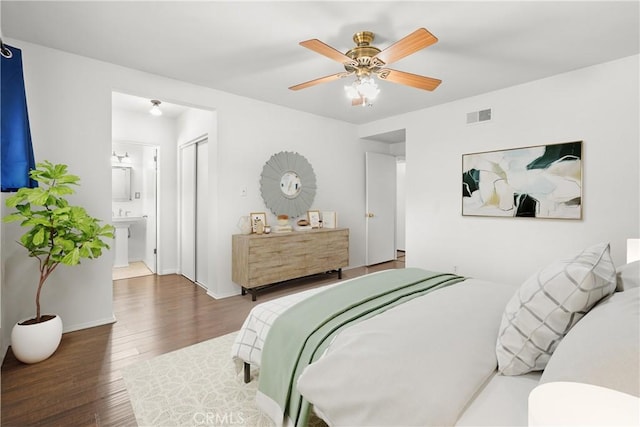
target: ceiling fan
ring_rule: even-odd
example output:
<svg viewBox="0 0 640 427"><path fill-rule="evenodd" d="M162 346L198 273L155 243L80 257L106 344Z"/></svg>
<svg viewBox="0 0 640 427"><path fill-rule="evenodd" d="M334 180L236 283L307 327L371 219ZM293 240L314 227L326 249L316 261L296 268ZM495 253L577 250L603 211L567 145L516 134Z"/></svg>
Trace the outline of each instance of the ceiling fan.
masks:
<svg viewBox="0 0 640 427"><path fill-rule="evenodd" d="M356 81L350 86L344 86L348 96L352 99L352 105L369 105L379 92L376 83L371 76L376 75L379 79L420 89L432 91L440 84L442 80L387 68L386 66L437 42L437 38L424 28L420 28L383 50L371 45L375 37L374 33L368 31L356 32L352 38L357 45L344 54L330 46L317 39L313 39L301 42L299 44L333 60L342 63L346 71L319 78L289 87L292 90L298 90L343 78L352 75L356 75Z"/></svg>

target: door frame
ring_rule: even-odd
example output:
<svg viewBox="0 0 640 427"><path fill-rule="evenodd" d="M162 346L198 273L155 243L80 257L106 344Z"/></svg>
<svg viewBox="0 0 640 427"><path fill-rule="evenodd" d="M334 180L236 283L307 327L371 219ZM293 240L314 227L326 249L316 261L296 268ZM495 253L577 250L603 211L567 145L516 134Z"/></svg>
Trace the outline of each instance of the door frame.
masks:
<svg viewBox="0 0 640 427"><path fill-rule="evenodd" d="M159 237L160 235L160 223L161 217L160 200L161 194L160 187L161 181L160 177L161 173L160 164L161 148L160 144L151 143L125 139L112 139L112 148L114 143L121 144L128 144L154 148L156 151L156 157L155 166L156 170L155 177L155 214L156 218L155 231L154 229L156 250L155 257L155 270L154 274L160 274L157 272L161 271L161 245Z"/></svg>

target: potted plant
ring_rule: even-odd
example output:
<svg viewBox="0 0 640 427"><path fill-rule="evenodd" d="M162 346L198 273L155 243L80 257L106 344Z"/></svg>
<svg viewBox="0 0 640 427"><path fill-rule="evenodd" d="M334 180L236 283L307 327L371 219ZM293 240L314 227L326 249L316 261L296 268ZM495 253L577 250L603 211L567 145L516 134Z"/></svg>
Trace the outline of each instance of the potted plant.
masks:
<svg viewBox="0 0 640 427"><path fill-rule="evenodd" d="M28 252L28 256L38 259L40 276L35 297L36 311L35 317L17 323L12 330L11 343L13 352L17 359L26 363L34 363L44 360L53 354L59 345L62 334L62 323L60 317L54 314L41 314L40 296L45 282L60 264L77 265L84 258L96 258L101 256L103 248L110 248L104 239L113 238L113 225L100 225L100 220L91 217L83 207L69 205L64 196L75 193L71 185L78 185L79 177L67 173L67 166L46 161L37 164L35 169L30 172L30 177L39 183L37 188L20 188L17 193L6 200L6 206L16 210L3 218L3 222L21 221L21 225L29 230L22 235L19 242Z"/></svg>

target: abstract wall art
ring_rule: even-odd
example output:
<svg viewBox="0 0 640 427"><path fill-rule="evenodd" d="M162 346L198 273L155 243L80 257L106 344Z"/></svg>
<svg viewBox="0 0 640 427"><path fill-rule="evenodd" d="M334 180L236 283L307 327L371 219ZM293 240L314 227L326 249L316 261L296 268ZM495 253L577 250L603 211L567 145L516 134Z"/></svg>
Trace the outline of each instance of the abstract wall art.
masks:
<svg viewBox="0 0 640 427"><path fill-rule="evenodd" d="M462 216L528 217L562 219L582 219L582 141L571 142L469 154L462 154Z"/></svg>

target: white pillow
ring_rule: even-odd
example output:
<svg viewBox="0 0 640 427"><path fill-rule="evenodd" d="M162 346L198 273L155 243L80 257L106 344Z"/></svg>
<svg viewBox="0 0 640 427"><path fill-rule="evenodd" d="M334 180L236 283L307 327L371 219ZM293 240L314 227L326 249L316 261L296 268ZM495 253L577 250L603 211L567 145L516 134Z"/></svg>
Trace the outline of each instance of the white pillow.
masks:
<svg viewBox="0 0 640 427"><path fill-rule="evenodd" d="M640 287L616 293L598 304L579 322L571 330L558 346L543 373L540 383L563 381L586 383L616 390L636 396L640 396Z"/></svg>
<svg viewBox="0 0 640 427"><path fill-rule="evenodd" d="M621 291L634 288L640 287L640 260L617 267L617 284L616 291Z"/></svg>
<svg viewBox="0 0 640 427"><path fill-rule="evenodd" d="M608 243L602 243L588 248L571 258L554 263L539 271L524 282L507 304L503 314L496 347L499 372L505 375L517 375L544 369L551 355L561 340L576 322L581 318L602 298L614 292L616 285L616 271L610 255Z"/></svg>

